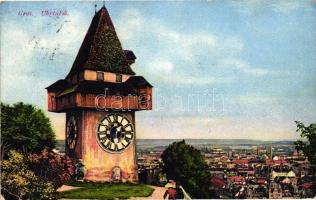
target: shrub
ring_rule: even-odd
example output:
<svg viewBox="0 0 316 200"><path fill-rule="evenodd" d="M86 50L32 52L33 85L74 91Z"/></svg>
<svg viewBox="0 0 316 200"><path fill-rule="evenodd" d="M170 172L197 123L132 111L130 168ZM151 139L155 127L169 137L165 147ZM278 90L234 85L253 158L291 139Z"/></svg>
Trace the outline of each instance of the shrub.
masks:
<svg viewBox="0 0 316 200"><path fill-rule="evenodd" d="M49 152L46 148L41 153L37 154L32 154L28 155L28 159L27 160L29 168L38 176L42 178L43 180L48 181L52 183L54 187L54 189L56 189L62 186L64 182L65 182L71 179L74 174L75 171L75 167L73 162L70 158L66 156L62 156L53 152Z"/></svg>
<svg viewBox="0 0 316 200"><path fill-rule="evenodd" d="M74 166L73 162L70 158L62 156L44 149L40 154L31 154L24 156L23 154L13 150L9 152L7 160L3 160L1 167L2 172L1 176L2 190L3 195L8 199L56 199L56 190L65 182L71 179L74 174Z"/></svg>
<svg viewBox="0 0 316 200"><path fill-rule="evenodd" d="M39 177L32 171L28 167L25 161L25 157L20 153L16 151L12 150L9 153L9 160L3 160L1 167L2 172L1 177L1 182L2 186L1 191L5 198L10 200L19 199L55 199L55 192L52 183L45 181Z"/></svg>

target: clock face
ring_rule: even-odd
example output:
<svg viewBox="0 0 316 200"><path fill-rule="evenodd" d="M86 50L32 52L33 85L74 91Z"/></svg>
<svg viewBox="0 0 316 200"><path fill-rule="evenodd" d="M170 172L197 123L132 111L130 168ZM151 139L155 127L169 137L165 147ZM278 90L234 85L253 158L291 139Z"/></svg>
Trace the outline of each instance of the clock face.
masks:
<svg viewBox="0 0 316 200"><path fill-rule="evenodd" d="M109 152L121 152L127 148L133 141L134 137L134 127L132 123L128 118L128 117L122 114L108 114L100 120L99 124L97 126L97 139L99 143L103 149Z"/></svg>
<svg viewBox="0 0 316 200"><path fill-rule="evenodd" d="M68 149L73 150L75 148L78 135L78 124L76 118L74 116L70 116L70 117L67 123L66 132L66 142Z"/></svg>

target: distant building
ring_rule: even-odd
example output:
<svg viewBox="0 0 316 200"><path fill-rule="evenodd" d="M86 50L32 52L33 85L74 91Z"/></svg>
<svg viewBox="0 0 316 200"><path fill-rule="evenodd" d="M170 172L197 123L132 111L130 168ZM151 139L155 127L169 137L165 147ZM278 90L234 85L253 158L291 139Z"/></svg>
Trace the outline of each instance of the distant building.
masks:
<svg viewBox="0 0 316 200"><path fill-rule="evenodd" d="M270 186L269 193L268 197L269 195L269 199L281 199L282 197L282 190L280 186L281 185L279 185L275 183L271 183Z"/></svg>
<svg viewBox="0 0 316 200"><path fill-rule="evenodd" d="M246 180L245 177L241 176L230 176L232 177L228 177L228 179L232 184L237 185L244 185L246 184Z"/></svg>

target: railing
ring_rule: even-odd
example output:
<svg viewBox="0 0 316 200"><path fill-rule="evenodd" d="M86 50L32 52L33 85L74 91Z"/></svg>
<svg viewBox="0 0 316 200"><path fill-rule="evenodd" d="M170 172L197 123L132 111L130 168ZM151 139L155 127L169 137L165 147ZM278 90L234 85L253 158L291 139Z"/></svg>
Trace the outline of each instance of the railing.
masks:
<svg viewBox="0 0 316 200"><path fill-rule="evenodd" d="M184 197L182 198L185 200L193 200L191 198L181 185L179 187L183 193Z"/></svg>

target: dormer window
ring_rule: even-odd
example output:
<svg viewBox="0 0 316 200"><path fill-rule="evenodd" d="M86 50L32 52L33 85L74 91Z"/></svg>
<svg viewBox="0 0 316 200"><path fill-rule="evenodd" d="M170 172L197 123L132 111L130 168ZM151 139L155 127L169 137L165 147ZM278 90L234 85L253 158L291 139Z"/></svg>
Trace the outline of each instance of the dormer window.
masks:
<svg viewBox="0 0 316 200"><path fill-rule="evenodd" d="M122 82L122 74L116 74L116 82Z"/></svg>
<svg viewBox="0 0 316 200"><path fill-rule="evenodd" d="M104 73L102 72L97 72L97 81L104 81Z"/></svg>

